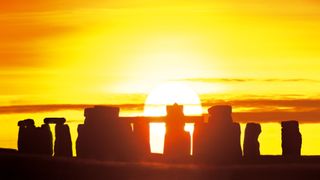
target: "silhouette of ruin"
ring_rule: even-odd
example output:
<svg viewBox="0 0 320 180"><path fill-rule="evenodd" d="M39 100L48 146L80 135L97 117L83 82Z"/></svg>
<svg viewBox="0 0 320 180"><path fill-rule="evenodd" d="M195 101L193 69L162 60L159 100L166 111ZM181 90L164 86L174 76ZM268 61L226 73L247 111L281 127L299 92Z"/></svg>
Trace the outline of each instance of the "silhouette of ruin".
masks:
<svg viewBox="0 0 320 180"><path fill-rule="evenodd" d="M236 162L240 160L242 156L242 152L240 142L240 126L238 123L234 123L231 116L232 112L232 106L214 106L208 109L209 114L209 118L208 123L196 123L194 133L194 154L196 161L211 163L229 163Z"/></svg>
<svg viewBox="0 0 320 180"><path fill-rule="evenodd" d="M78 129L77 150L77 156L81 158L91 158L101 160L132 161L135 157L131 151L134 147L133 138L133 133L130 124L119 120L119 108L115 107L103 106L95 106L94 108L85 108L85 120L83 125L79 125Z"/></svg>
<svg viewBox="0 0 320 180"><path fill-rule="evenodd" d="M21 153L32 153L32 145L35 144L31 141L33 141L32 136L32 131L34 131L35 127L34 122L35 121L31 119L27 119L18 122L19 129L18 138L18 151Z"/></svg>
<svg viewBox="0 0 320 180"><path fill-rule="evenodd" d="M300 132L299 131L299 125L298 121L285 121L281 123L282 129L282 155L285 157L299 157L301 154L302 137Z"/></svg>
<svg viewBox="0 0 320 180"><path fill-rule="evenodd" d="M55 124L55 135L54 152L54 156L68 157L72 157L72 144L71 137L70 133L69 126L65 124L66 120L65 118L45 118L44 121L44 123L49 124Z"/></svg>
<svg viewBox="0 0 320 180"><path fill-rule="evenodd" d="M258 158L260 155L260 145L258 139L259 136L261 132L261 128L260 124L254 123L247 123L245 131L244 143L243 148L243 154L245 158L254 159Z"/></svg>
<svg viewBox="0 0 320 180"><path fill-rule="evenodd" d="M177 162L218 163L236 163L243 159L260 159L260 145L258 139L261 132L261 128L260 124L250 123L246 125L243 149L243 156L240 144L240 136L241 132L239 123L233 122L232 115L232 107L225 105L214 106L208 109L209 116L207 121L203 120L203 116L184 116L183 111L183 106L175 104L167 107L167 116L163 117L119 117L119 108L107 106L95 106L91 108L86 108L84 112L85 119L83 124L79 124L78 129L78 137L76 141L76 149L77 157L111 161L139 161L152 160L170 162ZM50 156L68 157L72 157L72 144L69 127L66 123L66 118L44 118L44 124L36 128L34 120L30 119L23 120L18 122L19 129L18 140L18 152L25 154L34 154ZM298 121L285 121L281 123L282 129L282 148L284 157L291 157L298 158L301 154L302 137L299 131L299 125ZM166 130L163 155L152 155L150 149L149 122L166 122ZM193 137L193 156L190 155L191 143L191 138L189 133L184 130L185 123L195 123ZM55 140L53 149L52 135L49 124L55 124ZM15 152L13 151L3 150L3 152Z"/></svg>
<svg viewBox="0 0 320 180"><path fill-rule="evenodd" d="M31 119L27 119L18 122L19 129L18 140L18 150L20 153L31 154L47 155L51 156L53 152L52 151L52 134L50 130L50 128L48 124L44 124L40 127L35 127L34 122L35 121Z"/></svg>
<svg viewBox="0 0 320 180"><path fill-rule="evenodd" d="M189 157L190 155L190 136L188 132L184 131L185 121L184 122L183 106L176 104L175 104L171 106L167 106L167 110L166 131L165 137L164 152L164 157L171 161L182 161Z"/></svg>
<svg viewBox="0 0 320 180"><path fill-rule="evenodd" d="M133 123L133 134L134 148L136 148L132 151L135 152L138 159L142 160L147 159L151 152L150 145L150 140L149 133L150 135L149 127L149 123L145 121L135 121L137 122Z"/></svg>

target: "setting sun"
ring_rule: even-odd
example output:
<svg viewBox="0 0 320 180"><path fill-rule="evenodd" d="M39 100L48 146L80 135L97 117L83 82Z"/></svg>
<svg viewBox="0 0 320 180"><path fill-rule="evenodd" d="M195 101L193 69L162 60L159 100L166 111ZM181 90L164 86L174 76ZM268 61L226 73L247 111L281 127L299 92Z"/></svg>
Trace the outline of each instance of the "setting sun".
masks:
<svg viewBox="0 0 320 180"><path fill-rule="evenodd" d="M158 85L155 89L151 91L147 98L145 102L144 113L145 116L166 116L166 106L176 103L184 106L184 115L202 115L202 109L200 100L196 92L191 89L188 85L181 82L169 82Z"/></svg>

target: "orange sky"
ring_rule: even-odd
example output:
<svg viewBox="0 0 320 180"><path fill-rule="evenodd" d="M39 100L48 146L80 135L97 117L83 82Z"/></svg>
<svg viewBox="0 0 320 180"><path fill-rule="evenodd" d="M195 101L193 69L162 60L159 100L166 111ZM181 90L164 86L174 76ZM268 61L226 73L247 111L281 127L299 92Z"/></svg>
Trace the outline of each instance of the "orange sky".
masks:
<svg viewBox="0 0 320 180"><path fill-rule="evenodd" d="M202 103L210 104L225 101L231 101L237 111L261 111L266 110L297 111L319 111L319 103L308 104L319 99L320 79L319 75L320 59L320 4L316 1L216 1L151 1L147 0L129 1L69 1L61 0L49 2L34 0L26 1L14 0L3 2L0 8L0 106L48 104L143 104L147 95L155 85L167 80L182 81L187 83L200 95ZM272 100L292 100L294 104L284 103Z"/></svg>

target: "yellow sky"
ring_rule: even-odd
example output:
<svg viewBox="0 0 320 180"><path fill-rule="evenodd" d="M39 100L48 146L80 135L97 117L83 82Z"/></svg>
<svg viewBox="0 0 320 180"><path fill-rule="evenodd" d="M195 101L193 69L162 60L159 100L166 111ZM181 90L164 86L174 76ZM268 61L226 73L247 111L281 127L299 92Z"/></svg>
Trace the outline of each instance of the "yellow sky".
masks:
<svg viewBox="0 0 320 180"><path fill-rule="evenodd" d="M0 8L0 102L1 106L27 104L48 104L143 103L147 94L155 85L167 80L183 81L188 83L201 95L201 100L216 99L247 99L252 97L314 99L319 95L320 81L319 73L320 61L320 4L316 1L221 1L151 1L147 0L133 1L62 1L46 2L38 0L25 1L17 0L3 3Z"/></svg>

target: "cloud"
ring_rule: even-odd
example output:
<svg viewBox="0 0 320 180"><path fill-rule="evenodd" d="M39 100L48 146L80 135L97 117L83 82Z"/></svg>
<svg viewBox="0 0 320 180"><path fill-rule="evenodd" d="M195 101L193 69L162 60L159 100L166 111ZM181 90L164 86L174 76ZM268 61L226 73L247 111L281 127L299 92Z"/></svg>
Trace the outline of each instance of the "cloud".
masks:
<svg viewBox="0 0 320 180"><path fill-rule="evenodd" d="M268 106L279 107L290 107L302 110L306 108L313 108L320 109L320 99L300 99L284 100L264 99L246 99L244 100L233 100L229 101L213 100L207 100L202 103L203 106L210 106L218 104L229 104L236 107L264 107Z"/></svg>
<svg viewBox="0 0 320 180"><path fill-rule="evenodd" d="M38 54L34 52L21 52L18 51L14 52L0 52L0 59L4 60L0 62L1 67L0 69L20 67L39 67L43 65L42 61L40 59Z"/></svg>
<svg viewBox="0 0 320 180"><path fill-rule="evenodd" d="M17 13L19 14L0 15L0 60L0 70L5 70L9 68L26 68L28 67L37 68L49 65L46 47L55 40L65 38L79 30L79 25L73 24L68 20L73 19L62 13ZM53 47L50 51L54 51Z"/></svg>
<svg viewBox="0 0 320 180"><path fill-rule="evenodd" d="M320 122L320 99L304 100L251 100L247 100L231 101L216 101L212 103L206 102L202 104L205 109L211 106L222 104L227 104L232 105L234 109L240 108L251 107L256 109L243 112L234 112L233 115L234 121L246 123L244 122L279 122L287 120L297 120L303 123L313 123ZM92 104L55 104L53 105L27 105L5 106L0 106L0 114L6 114L29 113L42 113L58 111L67 110L75 110L82 111L86 108L95 106ZM118 107L123 111L137 111L142 112L143 110L144 104L115 104L110 106ZM277 107L284 107L284 106L293 108L291 109L277 109Z"/></svg>
<svg viewBox="0 0 320 180"><path fill-rule="evenodd" d="M26 113L35 113L52 112L66 110L83 110L86 108L96 106L92 104L53 104L51 105L24 105L4 106L0 106L0 114L7 114ZM110 106L119 107L120 109L129 110L143 110L144 105L142 104L120 104L118 105L107 105Z"/></svg>
<svg viewBox="0 0 320 180"><path fill-rule="evenodd" d="M320 109L319 111L313 112L237 112L233 113L233 120L237 122L244 122L242 123L251 122L256 122L260 123L267 122L278 122L290 120L297 120L301 123L319 123L320 121Z"/></svg>
<svg viewBox="0 0 320 180"><path fill-rule="evenodd" d="M183 79L180 79L178 80L194 82L213 83L239 83L256 82L307 82L320 83L320 80L314 79L263 79L245 78L187 78Z"/></svg>
<svg viewBox="0 0 320 180"><path fill-rule="evenodd" d="M320 122L320 99L298 99L284 100L262 99L246 99L242 100L223 101L219 100L207 100L201 104L206 108L216 105L227 104L233 106L234 111L233 116L234 120L238 122L279 122L287 120L297 120L302 123L311 123Z"/></svg>

